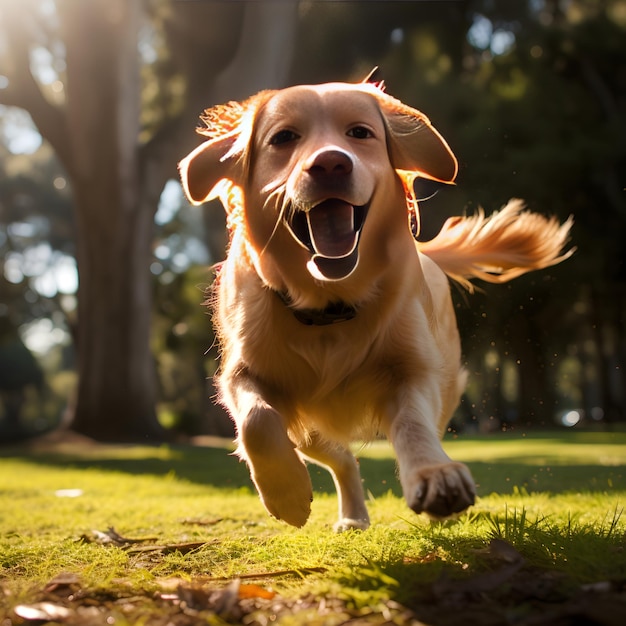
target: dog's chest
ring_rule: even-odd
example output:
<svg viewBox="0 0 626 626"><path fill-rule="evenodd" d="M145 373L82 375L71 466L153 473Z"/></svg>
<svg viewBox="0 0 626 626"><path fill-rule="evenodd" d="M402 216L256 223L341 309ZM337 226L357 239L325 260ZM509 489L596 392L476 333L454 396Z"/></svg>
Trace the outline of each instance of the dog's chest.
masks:
<svg viewBox="0 0 626 626"><path fill-rule="evenodd" d="M385 366L389 363L381 346L350 325L358 326L358 322L349 321L323 329L292 325L292 332L282 332L277 336L270 331L272 324L266 325L264 333L257 333L245 358L257 378L263 381L284 401L300 407L343 405L356 403L367 404L377 403L381 387L391 388L395 376L394 368Z"/></svg>
<svg viewBox="0 0 626 626"><path fill-rule="evenodd" d="M320 388L329 390L337 386L347 378L355 375L362 369L367 349L357 343L351 342L341 334L327 330L303 327L300 332L271 332L272 321L265 325L264 331L248 338L249 349L245 359L261 378L284 390L297 389L302 393L306 390L311 393ZM275 323L280 326L280 320Z"/></svg>

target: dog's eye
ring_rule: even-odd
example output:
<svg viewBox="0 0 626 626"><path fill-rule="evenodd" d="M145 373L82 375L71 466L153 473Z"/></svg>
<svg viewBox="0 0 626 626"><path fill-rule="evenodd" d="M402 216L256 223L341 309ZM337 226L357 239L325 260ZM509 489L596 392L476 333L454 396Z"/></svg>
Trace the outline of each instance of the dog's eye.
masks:
<svg viewBox="0 0 626 626"><path fill-rule="evenodd" d="M356 139L364 139L371 138L375 135L365 126L356 126L347 131L347 135Z"/></svg>
<svg viewBox="0 0 626 626"><path fill-rule="evenodd" d="M270 145L279 145L287 143L294 140L298 139L299 137L296 133L288 129L284 129L279 131L272 136L269 141Z"/></svg>

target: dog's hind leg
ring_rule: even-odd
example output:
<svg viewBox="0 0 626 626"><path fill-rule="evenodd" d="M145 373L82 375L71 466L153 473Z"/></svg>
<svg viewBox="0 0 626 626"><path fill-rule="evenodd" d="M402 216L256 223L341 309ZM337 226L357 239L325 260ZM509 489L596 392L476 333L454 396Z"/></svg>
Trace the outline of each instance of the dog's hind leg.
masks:
<svg viewBox="0 0 626 626"><path fill-rule="evenodd" d="M367 529L370 524L368 512L365 503L359 468L356 459L350 451L341 445L324 440L314 433L306 445L299 446L299 450L305 457L329 470L333 478L337 491L339 502L339 519L333 528L338 532L353 529Z"/></svg>
<svg viewBox="0 0 626 626"><path fill-rule="evenodd" d="M312 498L312 489L310 477L303 461L295 449L295 445L288 436L283 418L278 412L253 391L240 389L236 392L238 444L237 454L248 464L252 479L257 489L262 502L269 513L278 519L297 527L303 526L309 517Z"/></svg>

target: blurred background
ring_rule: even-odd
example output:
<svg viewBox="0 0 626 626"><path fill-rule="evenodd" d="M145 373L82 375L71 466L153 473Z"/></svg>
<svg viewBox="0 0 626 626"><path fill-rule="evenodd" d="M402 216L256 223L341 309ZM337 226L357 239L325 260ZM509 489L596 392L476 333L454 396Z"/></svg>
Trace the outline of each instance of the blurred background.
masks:
<svg viewBox="0 0 626 626"><path fill-rule="evenodd" d="M64 426L101 440L136 441L233 434L229 419L211 401L218 354L204 300L212 279L210 266L224 258L227 241L223 211L217 203L193 208L183 199L175 164L202 139L193 132L203 108L263 90L301 83L362 80L376 65L389 93L424 112L447 140L461 163L457 184L422 205L422 239L432 238L447 217L483 208L491 213L513 197L523 198L532 210L576 219L571 240L577 253L563 264L472 295L452 286L471 383L452 424L457 431L486 432L540 428L618 428L626 419L626 0L462 0L406 2L123 0L0 0L0 442L11 442Z"/></svg>

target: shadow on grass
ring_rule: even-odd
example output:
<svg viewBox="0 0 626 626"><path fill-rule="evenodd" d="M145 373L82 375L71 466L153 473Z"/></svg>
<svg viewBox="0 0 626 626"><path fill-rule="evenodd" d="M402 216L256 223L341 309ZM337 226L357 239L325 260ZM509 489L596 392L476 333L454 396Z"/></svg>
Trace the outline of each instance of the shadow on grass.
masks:
<svg viewBox="0 0 626 626"><path fill-rule="evenodd" d="M0 448L0 458L13 458L37 465L61 468L93 469L137 475L172 476L195 483L226 489L252 486L247 467L225 447L194 446L190 445L126 447L95 445L87 449L36 452L25 448ZM530 492L598 492L626 491L626 469L625 465L581 464L566 463L551 465L540 465L527 458L514 458L468 463L476 482L479 497L494 493L509 494L520 488ZM389 457L372 458L360 457L360 467L365 491L376 497L390 492L399 496L401 491L396 474L395 460ZM315 493L332 493L336 491L330 474L323 468L310 464L309 468Z"/></svg>
<svg viewBox="0 0 626 626"><path fill-rule="evenodd" d="M524 623L536 626L560 624L621 624L626 604L622 591L625 569L623 533L600 532L597 527L551 521L523 523L524 511L512 511L500 514L482 510L458 524L458 533L454 522L414 527L417 540L430 539L433 547L407 555L406 530L394 535L394 529L382 529L379 536L386 539L365 566L343 568L339 579L345 596L357 605L370 606L389 597L412 612L410 618L442 626ZM252 486L246 465L230 454L228 447L186 446L89 446L73 445L52 451L0 447L0 460L17 460L40 468L97 470L130 475L173 476L186 481L227 490ZM608 493L626 490L625 465L605 465L600 457L595 464L589 452L577 457L570 446L566 455L555 448L564 440L545 437L543 441L556 446L544 463L529 446L527 456L503 454L503 448L482 448L485 439L463 441L468 458L479 459L468 464L478 485L479 495L510 494L517 489L555 494L566 492ZM365 489L377 498L390 492L401 495L393 458L375 447L359 459ZM493 516L494 534L499 533L525 561L517 570L516 552L508 551L500 555L486 548L484 533L473 532ZM325 469L309 466L316 493L335 493L332 481ZM604 591L600 597L592 586L599 583ZM359 537L346 534L348 546ZM591 592L580 586L592 582ZM621 452L607 458L621 460Z"/></svg>

